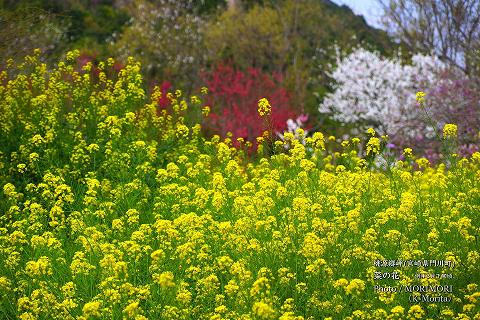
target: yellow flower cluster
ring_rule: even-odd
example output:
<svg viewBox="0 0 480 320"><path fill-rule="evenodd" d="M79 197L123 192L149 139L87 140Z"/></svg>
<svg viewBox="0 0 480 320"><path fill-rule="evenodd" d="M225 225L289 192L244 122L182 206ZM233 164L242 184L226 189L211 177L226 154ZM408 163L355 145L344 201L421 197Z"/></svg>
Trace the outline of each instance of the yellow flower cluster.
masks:
<svg viewBox="0 0 480 320"><path fill-rule="evenodd" d="M266 98L263 98L258 101L258 112L261 117L267 116L270 115L271 111L271 106L269 102Z"/></svg>
<svg viewBox="0 0 480 320"><path fill-rule="evenodd" d="M453 124L445 124L443 130L443 136L445 139L450 138L456 138L458 129L457 130L457 125Z"/></svg>
<svg viewBox="0 0 480 320"><path fill-rule="evenodd" d="M416 93L416 101L420 104L418 105L423 106L424 102L425 102L425 98L426 94L424 92L420 91Z"/></svg>
<svg viewBox="0 0 480 320"><path fill-rule="evenodd" d="M403 155L405 158L409 158L412 157L413 153L412 155L413 150L410 148L405 148L403 151Z"/></svg>
<svg viewBox="0 0 480 320"><path fill-rule="evenodd" d="M0 191L0 310L6 319L277 319L290 320L321 319L416 319L440 317L451 319L480 319L480 290L475 277L480 271L479 235L480 153L458 160L455 168L447 170L445 165L432 166L426 158L395 162L387 172L367 168L367 160L381 152L381 140L372 128L368 133L366 160L361 155L362 140L354 138L336 144L336 139L317 132L301 141L293 134L285 134L279 151L271 156L252 159L245 149L235 148L231 138L202 138L200 125L188 125L185 116L192 99L182 100L181 92L169 94L178 106L170 112L157 109L158 87L147 100L144 93L138 64L132 60L113 80L107 75L98 78L84 70L78 71L69 60L48 72L31 58L33 74L12 71L6 83L0 83L0 139ZM455 267L423 267L425 273L452 274L452 279L417 279L418 268L391 268L399 273L401 285L454 284L454 290L444 293L453 303L411 304L403 294L374 291L374 286L381 284L373 275L386 270L374 261L405 260L441 260L455 263ZM269 102L263 99L258 110L263 117L271 112ZM405 147L404 156L413 158L411 149ZM449 137L457 132L452 127L447 130ZM30 83L33 76L40 80Z"/></svg>
<svg viewBox="0 0 480 320"><path fill-rule="evenodd" d="M379 153L380 149L380 139L376 137L371 137L367 143L367 147L366 151L367 155L375 155Z"/></svg>

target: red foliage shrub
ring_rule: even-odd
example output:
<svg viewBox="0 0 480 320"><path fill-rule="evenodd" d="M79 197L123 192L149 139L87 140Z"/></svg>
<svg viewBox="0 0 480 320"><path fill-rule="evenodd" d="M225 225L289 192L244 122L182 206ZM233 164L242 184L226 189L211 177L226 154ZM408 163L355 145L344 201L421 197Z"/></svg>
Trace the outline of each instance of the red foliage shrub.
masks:
<svg viewBox="0 0 480 320"><path fill-rule="evenodd" d="M167 81L163 81L163 82L160 86L161 96L158 102L159 107L160 109L164 109L168 107L170 105L171 101L167 96L167 94L172 87L171 83Z"/></svg>
<svg viewBox="0 0 480 320"><path fill-rule="evenodd" d="M211 107L212 112L204 125L210 132L224 136L230 131L235 138L242 137L252 142L257 136L261 136L263 131L267 129L262 118L258 115L258 99L267 98L272 106L271 123L273 131L282 131L286 129L286 121L290 118L294 118L295 114L291 105L291 95L282 87L283 77L279 74L268 75L256 68L250 68L244 72L236 69L230 65L224 64L218 64L213 70L201 75L209 90L205 103Z"/></svg>

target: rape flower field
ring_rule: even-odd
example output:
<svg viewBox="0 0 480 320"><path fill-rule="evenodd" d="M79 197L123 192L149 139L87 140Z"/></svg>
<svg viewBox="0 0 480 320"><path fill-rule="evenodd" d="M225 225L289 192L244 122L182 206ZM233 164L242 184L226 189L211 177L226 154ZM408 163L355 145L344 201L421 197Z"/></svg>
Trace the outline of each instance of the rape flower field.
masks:
<svg viewBox="0 0 480 320"><path fill-rule="evenodd" d="M378 167L376 160L387 140L370 129L364 142L358 137L343 141L317 133L305 138L303 130L284 134L284 141L273 142L269 134L258 138L255 146L246 141L203 137L200 125L186 122L185 113L206 110L199 97L183 98L180 91L169 94L173 107L158 110L159 89L154 90L150 97L145 94L139 64L132 59L118 74L112 72L113 59L101 63L96 74L89 63L81 70L75 70L75 51L51 71L33 55L18 67L12 66L0 73L0 258L0 314L3 319L435 319L480 319L480 255L479 251L480 173L480 152L464 159L450 153L443 164L433 166L424 158L416 159L410 148L405 147L405 161L386 159L386 165ZM450 123L443 136L449 146L455 146L456 127ZM262 99L259 112L265 117L275 112L275 106ZM359 150L364 143L367 151L363 158Z"/></svg>

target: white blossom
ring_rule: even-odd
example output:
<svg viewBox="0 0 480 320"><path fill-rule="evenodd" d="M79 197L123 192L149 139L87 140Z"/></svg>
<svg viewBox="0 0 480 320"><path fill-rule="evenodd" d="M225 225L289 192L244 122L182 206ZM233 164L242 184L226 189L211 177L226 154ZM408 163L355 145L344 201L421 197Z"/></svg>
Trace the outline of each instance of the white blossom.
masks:
<svg viewBox="0 0 480 320"><path fill-rule="evenodd" d="M444 64L436 57L421 55L413 55L411 64L402 64L398 57L390 59L382 57L379 53L366 50L362 48L358 48L344 58L337 56L337 67L331 75L335 82L334 92L326 96L319 109L323 113L332 113L333 119L346 123L361 123L374 127L381 133L395 134L411 119L418 118L420 110L416 104L415 95L417 91L426 91L436 84L440 71L444 68ZM409 130L408 133L412 135L416 133Z"/></svg>

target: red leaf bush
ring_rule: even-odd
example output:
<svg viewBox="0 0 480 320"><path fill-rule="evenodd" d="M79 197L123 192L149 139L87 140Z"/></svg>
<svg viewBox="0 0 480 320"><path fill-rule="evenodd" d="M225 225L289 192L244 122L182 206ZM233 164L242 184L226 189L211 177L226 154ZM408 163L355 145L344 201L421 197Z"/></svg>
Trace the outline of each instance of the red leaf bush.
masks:
<svg viewBox="0 0 480 320"><path fill-rule="evenodd" d="M291 95L282 87L283 76L279 74L267 75L257 68L249 68L245 71L237 70L229 64L219 64L211 71L201 75L209 90L205 102L210 106L212 111L204 125L209 133L226 136L227 132L231 132L234 138L240 137L253 142L257 136L261 136L263 131L270 129L274 131L282 131L286 129L288 118L294 118L295 114L291 104ZM258 102L262 98L267 98L272 106L272 112L270 122L271 128L268 128L257 112Z"/></svg>
<svg viewBox="0 0 480 320"><path fill-rule="evenodd" d="M168 81L163 81L161 85L160 86L161 96L159 99L158 104L159 108L158 112L160 112L161 109L165 109L166 108L170 105L171 101L167 96L168 92L172 89L172 84Z"/></svg>

